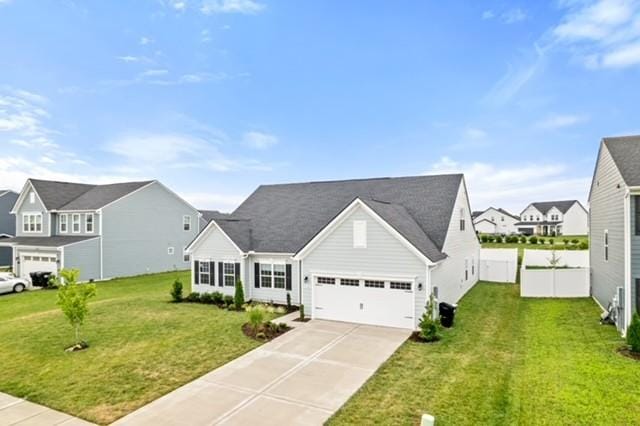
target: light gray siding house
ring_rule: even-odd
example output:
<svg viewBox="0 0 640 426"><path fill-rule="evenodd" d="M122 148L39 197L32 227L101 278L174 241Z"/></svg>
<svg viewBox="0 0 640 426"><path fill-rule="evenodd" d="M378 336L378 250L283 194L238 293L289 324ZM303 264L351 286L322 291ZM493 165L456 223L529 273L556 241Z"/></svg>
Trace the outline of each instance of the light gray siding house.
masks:
<svg viewBox="0 0 640 426"><path fill-rule="evenodd" d="M590 209L590 246L591 288L593 297L604 309L612 307L616 315L616 324L624 334L632 316L640 307L640 141L640 136L604 138L601 142L589 197Z"/></svg>
<svg viewBox="0 0 640 426"><path fill-rule="evenodd" d="M285 303L288 293L294 305L304 304L307 315L317 318L415 329L423 312L428 295L434 292L440 300L455 303L478 281L477 266L480 247L474 232L466 187L462 174L304 183L261 186L230 215L212 219L187 250L192 256L192 290L199 292L221 292L232 296L236 280L242 280L247 299Z"/></svg>
<svg viewBox="0 0 640 426"><path fill-rule="evenodd" d="M10 190L0 190L0 241L13 237L16 233L16 221L14 216L10 212L18 197L18 194ZM11 249L6 247L0 247L0 267L5 266L11 266L12 253Z"/></svg>
<svg viewBox="0 0 640 426"><path fill-rule="evenodd" d="M29 179L15 202L11 212L15 215L17 226L16 237L1 241L0 245L10 247L13 251L12 260L14 273L28 279L31 272L48 271L56 273L63 268L78 268L81 272L81 280L95 280L188 268L190 263L185 251L187 245L193 240L200 230L200 213L158 181L132 182L103 185L94 185Z"/></svg>

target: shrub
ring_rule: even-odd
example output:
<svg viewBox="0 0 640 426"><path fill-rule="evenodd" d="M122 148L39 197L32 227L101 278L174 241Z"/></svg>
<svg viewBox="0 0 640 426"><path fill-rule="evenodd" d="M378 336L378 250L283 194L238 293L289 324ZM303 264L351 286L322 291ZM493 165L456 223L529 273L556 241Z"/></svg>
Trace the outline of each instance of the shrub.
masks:
<svg viewBox="0 0 640 426"><path fill-rule="evenodd" d="M248 321L251 326L256 333L261 325L263 324L265 315L265 310L261 305L257 305L249 308L247 312L248 314Z"/></svg>
<svg viewBox="0 0 640 426"><path fill-rule="evenodd" d="M291 296L289 292L287 292L286 297L287 312L291 312L292 310L291 300Z"/></svg>
<svg viewBox="0 0 640 426"><path fill-rule="evenodd" d="M227 306L233 305L234 303L234 297L229 295L224 295L223 300L223 304Z"/></svg>
<svg viewBox="0 0 640 426"><path fill-rule="evenodd" d="M627 342L629 345L632 352L636 353L640 353L640 315L636 312L633 316L631 323L628 328L627 333Z"/></svg>
<svg viewBox="0 0 640 426"><path fill-rule="evenodd" d="M200 297L200 298L199 302L205 304L213 304L213 298L211 294L209 293L203 293Z"/></svg>
<svg viewBox="0 0 640 426"><path fill-rule="evenodd" d="M549 240L549 244L552 245L554 245L555 241L553 238L550 238Z"/></svg>
<svg viewBox="0 0 640 426"><path fill-rule="evenodd" d="M300 306L299 312L300 316L300 320L304 320L305 318L304 306L302 303Z"/></svg>
<svg viewBox="0 0 640 426"><path fill-rule="evenodd" d="M539 241L540 244L545 244L545 240L546 242L545 238L540 238Z"/></svg>
<svg viewBox="0 0 640 426"><path fill-rule="evenodd" d="M425 311L422 316L419 324L420 330L420 334L423 339L428 342L436 341L440 339L440 325L438 320L434 319L436 306L435 299L434 295L432 293L429 299L426 304Z"/></svg>
<svg viewBox="0 0 640 426"><path fill-rule="evenodd" d="M538 240L538 238L534 235L529 238L529 243L532 244L537 244Z"/></svg>
<svg viewBox="0 0 640 426"><path fill-rule="evenodd" d="M571 243L575 245L580 243L580 240L578 239L573 239L572 238Z"/></svg>
<svg viewBox="0 0 640 426"><path fill-rule="evenodd" d="M197 292L191 292L184 300L185 302L192 303L199 303L200 301L200 294Z"/></svg>
<svg viewBox="0 0 640 426"><path fill-rule="evenodd" d="M527 237L523 235L523 236L520 237L520 243L525 244L526 244L527 240Z"/></svg>
<svg viewBox="0 0 640 426"><path fill-rule="evenodd" d="M564 244L567 245L569 244L569 239L563 239Z"/></svg>
<svg viewBox="0 0 640 426"><path fill-rule="evenodd" d="M172 286L172 288L170 293L173 302L178 303L182 302L183 298L183 285L181 281L179 280L175 280Z"/></svg>
<svg viewBox="0 0 640 426"><path fill-rule="evenodd" d="M589 245L587 241L582 241L578 246L580 250L587 250L589 249Z"/></svg>
<svg viewBox="0 0 640 426"><path fill-rule="evenodd" d="M495 237L490 235L491 236L487 236L488 242L491 243L495 241Z"/></svg>
<svg viewBox="0 0 640 426"><path fill-rule="evenodd" d="M481 235L480 239L482 243L487 243L488 241L488 236L486 235Z"/></svg>
<svg viewBox="0 0 640 426"><path fill-rule="evenodd" d="M503 242L503 238L502 237L498 235L498 236L495 237L495 242L497 243L501 243Z"/></svg>
<svg viewBox="0 0 640 426"><path fill-rule="evenodd" d="M237 280L235 286L234 304L236 310L241 310L242 306L245 302L244 298L244 294L243 285L241 280Z"/></svg>
<svg viewBox="0 0 640 426"><path fill-rule="evenodd" d="M216 291L212 293L212 300L213 304L220 305L222 305L224 302L224 298L222 293L218 291Z"/></svg>

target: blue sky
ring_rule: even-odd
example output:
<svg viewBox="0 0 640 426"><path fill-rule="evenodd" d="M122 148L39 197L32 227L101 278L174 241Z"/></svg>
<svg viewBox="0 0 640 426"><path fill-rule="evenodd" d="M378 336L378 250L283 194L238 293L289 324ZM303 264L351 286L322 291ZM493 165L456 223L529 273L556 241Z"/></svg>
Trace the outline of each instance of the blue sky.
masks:
<svg viewBox="0 0 640 426"><path fill-rule="evenodd" d="M604 136L640 133L638 98L640 83L640 3L625 0L506 2L367 1L185 0L94 1L0 0L0 147L0 185L19 189L27 177L92 182L105 182L157 178L200 207L230 211L260 184L301 181L465 171L473 207L500 206L519 211L532 200L577 198L585 201L600 139Z"/></svg>

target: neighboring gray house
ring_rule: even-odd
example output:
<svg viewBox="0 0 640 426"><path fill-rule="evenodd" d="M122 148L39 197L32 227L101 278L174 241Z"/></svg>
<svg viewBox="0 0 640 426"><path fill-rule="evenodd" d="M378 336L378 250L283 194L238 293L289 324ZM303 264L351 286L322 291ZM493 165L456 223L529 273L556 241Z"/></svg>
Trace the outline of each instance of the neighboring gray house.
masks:
<svg viewBox="0 0 640 426"><path fill-rule="evenodd" d="M590 246L591 290L594 298L604 309L611 305L616 311L618 328L624 333L632 318L632 314L640 309L640 136L606 138L602 140L595 169L589 198L590 208Z"/></svg>
<svg viewBox="0 0 640 426"><path fill-rule="evenodd" d="M234 293L234 282L242 280L247 299L285 303L289 293L294 304L304 304L308 315L317 318L415 329L423 312L428 295L434 292L441 301L456 302L478 281L478 260L480 247L474 231L464 177L458 174L448 175L318 182L261 186L230 215L213 219L188 248L192 258L192 291Z"/></svg>
<svg viewBox="0 0 640 426"><path fill-rule="evenodd" d="M2 241L15 236L16 226L15 217L9 213L18 197L18 194L10 190L0 190L0 241ZM0 247L0 266L8 266L12 265L12 249L5 247Z"/></svg>
<svg viewBox="0 0 640 426"><path fill-rule="evenodd" d="M200 227L200 213L188 203L157 181L132 182L103 185L95 185L28 179L12 210L16 218L17 228L16 237L3 241L0 245L13 247L13 268L17 275L28 278L30 272L41 271L57 272L63 268L80 268L82 280L95 280L188 268L190 263L184 249L198 234Z"/></svg>
<svg viewBox="0 0 640 426"><path fill-rule="evenodd" d="M204 229L212 219L221 219L228 218L230 214L220 212L216 210L198 210L201 215L200 220L200 229Z"/></svg>

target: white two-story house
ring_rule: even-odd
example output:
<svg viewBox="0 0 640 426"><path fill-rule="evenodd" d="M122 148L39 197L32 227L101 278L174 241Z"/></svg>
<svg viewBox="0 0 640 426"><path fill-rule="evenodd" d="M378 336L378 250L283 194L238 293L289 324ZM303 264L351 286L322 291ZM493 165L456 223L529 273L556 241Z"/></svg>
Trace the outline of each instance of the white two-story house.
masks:
<svg viewBox="0 0 640 426"><path fill-rule="evenodd" d="M516 225L519 233L527 235L542 235L546 236L565 235L587 235L588 231L588 212L579 201L574 200L560 201L535 202L528 205L522 212L520 216L521 220Z"/></svg>
<svg viewBox="0 0 640 426"><path fill-rule="evenodd" d="M16 237L0 241L0 245L12 248L12 268L16 275L29 279L30 273L40 271L57 273L61 268L78 268L81 273L81 280L95 280L188 268L191 260L185 253L186 246L193 240L200 230L200 213L193 207L158 181L130 182L105 185L96 185L29 179L25 184L11 212L16 218Z"/></svg>
<svg viewBox="0 0 640 426"><path fill-rule="evenodd" d="M485 234L502 234L506 235L513 234L518 232L516 224L520 221L519 217L501 208L490 207L483 211L478 211L473 213L473 222L477 232Z"/></svg>

